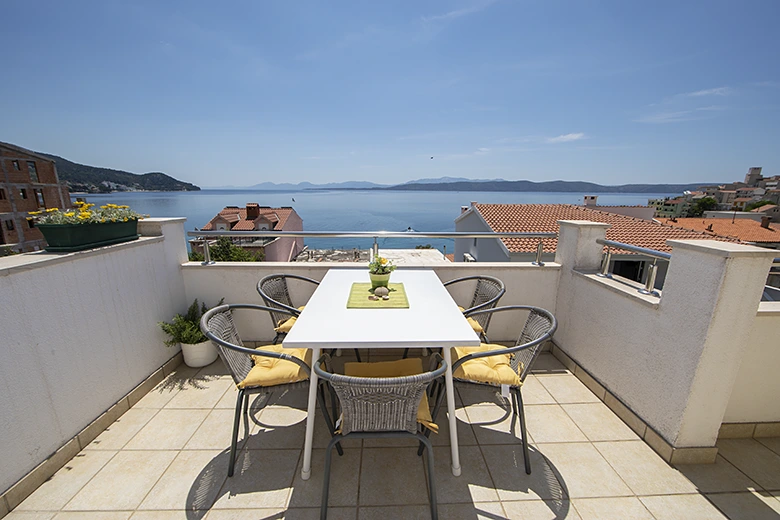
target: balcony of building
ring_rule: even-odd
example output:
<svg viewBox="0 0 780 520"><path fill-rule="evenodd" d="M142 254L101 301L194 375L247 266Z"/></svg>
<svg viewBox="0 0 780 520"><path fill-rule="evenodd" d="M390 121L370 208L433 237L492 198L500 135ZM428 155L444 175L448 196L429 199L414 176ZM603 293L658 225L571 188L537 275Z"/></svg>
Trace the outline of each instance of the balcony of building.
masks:
<svg viewBox="0 0 780 520"><path fill-rule="evenodd" d="M681 241L673 244L664 290L657 294L641 294L643 286L617 277L600 277L605 225L586 222L563 222L554 263L444 263L430 266L443 281L470 274L490 274L503 280L508 290L500 304L533 304L554 312L560 324L549 350L541 356L524 387L533 473L523 472L521 449L502 396L458 390L456 401L463 475L450 474L447 423L434 439L441 518L773 518L780 513L780 405L778 401L780 303L759 301L775 252L733 244ZM13 518L317 518L326 430L322 422L316 427L313 478L304 482L299 475L307 395L299 390L252 401L251 428L241 443L236 475L227 478L227 454L236 391L219 360L200 370L183 366L180 353L164 348L158 322L184 310L190 301L260 302L254 286L266 274L285 272L321 279L329 268L346 266L342 263L188 263L181 219L150 219L141 223L139 241L73 254L37 253L0 258L0 327L3 331L0 454L2 460L0 514ZM345 447L345 455L334 461L330 518L428 518L424 466L414 447L400 442L361 442ZM492 341L512 341L515 324L496 318L490 327ZM274 335L270 323L247 323L251 340L264 344Z"/></svg>

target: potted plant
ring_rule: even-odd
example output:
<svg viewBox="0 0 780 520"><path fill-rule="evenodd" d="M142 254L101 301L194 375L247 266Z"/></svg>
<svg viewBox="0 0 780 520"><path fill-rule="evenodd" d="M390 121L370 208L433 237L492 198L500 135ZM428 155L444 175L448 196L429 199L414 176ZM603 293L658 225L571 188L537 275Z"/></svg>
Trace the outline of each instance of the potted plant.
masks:
<svg viewBox="0 0 780 520"><path fill-rule="evenodd" d="M387 287L389 282L390 275L396 268L392 261L380 256L376 256L369 264L369 274L372 286L372 290L381 287Z"/></svg>
<svg viewBox="0 0 780 520"><path fill-rule="evenodd" d="M200 305L196 298L188 309L185 315L176 314L171 322L158 322L161 329L171 337L163 343L167 346L181 345L185 365L192 367L201 367L211 364L218 357L218 352L212 343L201 331L199 326L200 318L208 309L205 303ZM221 305L224 299L222 298L217 305Z"/></svg>
<svg viewBox="0 0 780 520"><path fill-rule="evenodd" d="M73 208L62 209L50 208L45 210L29 212L28 220L33 220L47 242L46 250L54 252L73 252L137 239L137 221L146 216L136 213L127 206L112 204L106 204L95 210L94 205L81 201L76 201Z"/></svg>

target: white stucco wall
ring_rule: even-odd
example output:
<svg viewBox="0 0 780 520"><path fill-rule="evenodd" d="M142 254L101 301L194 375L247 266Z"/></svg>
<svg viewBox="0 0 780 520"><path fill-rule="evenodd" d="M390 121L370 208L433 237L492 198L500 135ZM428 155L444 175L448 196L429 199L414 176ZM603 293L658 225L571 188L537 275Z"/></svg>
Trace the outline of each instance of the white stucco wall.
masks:
<svg viewBox="0 0 780 520"><path fill-rule="evenodd" d="M504 262L509 261L509 254L499 239L476 239L477 246L474 245L475 239L471 238L463 239L455 239L455 248L454 257L456 262L463 262L463 253L469 252L478 262ZM492 232L492 230L476 210L472 209L458 217L455 222L457 232Z"/></svg>
<svg viewBox="0 0 780 520"><path fill-rule="evenodd" d="M780 365L780 302L762 302L747 340L747 347L728 404L723 422L735 423L742 422L780 422L780 377L776 376Z"/></svg>
<svg viewBox="0 0 780 520"><path fill-rule="evenodd" d="M563 264L557 301L559 325L556 341L562 349L674 446L713 446L744 349L738 338L748 336L760 298L762 279L768 269L767 252L759 248L706 241L671 241L673 251L664 293L660 299L639 295L634 288L620 280L607 281L592 275L598 265L600 246L596 246L593 234L598 228L582 229L576 224L565 225L562 221L559 243L559 259ZM569 266L579 266L572 272Z"/></svg>
<svg viewBox="0 0 780 520"><path fill-rule="evenodd" d="M139 225L139 232L166 236L144 237L136 241L95 250L68 254L33 253L0 259L0 328L2 340L0 344L0 487L3 491L44 460L177 353L162 344L163 335L156 323L184 309L184 289L180 266L186 256L182 219L151 219Z"/></svg>
<svg viewBox="0 0 780 520"><path fill-rule="evenodd" d="M212 305L224 297L226 303L263 303L256 290L256 284L264 276L275 273L297 274L320 280L330 268L353 268L367 271L364 264L326 263L219 263L209 266L203 266L199 263L191 262L183 265L183 271L187 301L197 298ZM498 305L523 304L537 305L555 313L556 295L560 266L552 263L540 268L529 264L481 263L457 263L432 267L443 282L452 279L475 274L485 274L497 277L505 283L508 291ZM235 316L244 340L268 340L274 336L270 319L265 316L260 320L251 320L248 313L242 313L245 317ZM515 340L519 332L518 324L497 316L490 326L490 340L504 341ZM295 305L302 305L309 299L313 288L308 284L290 283L291 296ZM473 286L465 285L451 291L456 301L469 301L469 290L473 291Z"/></svg>

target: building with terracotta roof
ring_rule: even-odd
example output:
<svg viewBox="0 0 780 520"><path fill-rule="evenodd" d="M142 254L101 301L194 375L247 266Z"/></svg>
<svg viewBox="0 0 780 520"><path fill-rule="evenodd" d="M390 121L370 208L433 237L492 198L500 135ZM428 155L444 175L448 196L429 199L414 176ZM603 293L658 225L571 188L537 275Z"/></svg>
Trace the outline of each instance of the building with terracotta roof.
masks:
<svg viewBox="0 0 780 520"><path fill-rule="evenodd" d="M736 219L732 220L720 218L684 218L664 221L666 225L704 233L711 236L708 238L726 237L759 246L775 249L780 249L780 224L770 224L769 217L764 216L761 223L751 219Z"/></svg>
<svg viewBox="0 0 780 520"><path fill-rule="evenodd" d="M580 220L606 223L611 225L606 232L606 239L669 253L671 249L666 240L711 239L737 242L736 239L718 237L700 232L667 225L661 223L569 204L479 204L474 202L471 206L462 208L462 214L455 220L456 231L471 232L558 232L560 220ZM539 240L535 238L522 239L509 238L505 239L455 239L455 261L464 261L464 255L470 255L478 262L529 262L534 260ZM626 251L613 251L611 273L636 281L642 281L647 271L648 263L652 263L653 258ZM557 247L557 238L546 238L542 240L545 261L552 261ZM659 266L656 285L660 287L663 283L668 262L659 260Z"/></svg>
<svg viewBox="0 0 780 520"><path fill-rule="evenodd" d="M247 203L246 207L230 206L224 208L201 229L205 231L223 230L228 231L303 231L303 220L292 207L278 207L260 206L256 203ZM303 238L284 237L266 238L248 238L234 237L233 240L236 245L256 253L263 252L265 261L274 262L289 262L303 250ZM193 242L193 248L197 247Z"/></svg>
<svg viewBox="0 0 780 520"><path fill-rule="evenodd" d="M766 204L752 210L751 212L766 216L770 218L770 222L780 222L780 207L776 204Z"/></svg>
<svg viewBox="0 0 780 520"><path fill-rule="evenodd" d="M9 249L15 252L27 252L42 249L47 245L39 229L35 228L33 221L27 221L28 212L48 208L70 208L72 205L67 187L59 182L56 166L53 160L29 150L7 143L0 142L0 248Z"/></svg>

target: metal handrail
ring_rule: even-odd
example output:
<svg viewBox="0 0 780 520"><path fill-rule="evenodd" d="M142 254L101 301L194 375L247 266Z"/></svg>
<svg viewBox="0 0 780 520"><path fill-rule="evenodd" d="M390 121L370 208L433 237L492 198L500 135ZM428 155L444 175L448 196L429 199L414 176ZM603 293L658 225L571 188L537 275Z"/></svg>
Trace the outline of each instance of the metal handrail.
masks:
<svg viewBox="0 0 780 520"><path fill-rule="evenodd" d="M185 232L187 236L201 239L204 247L204 260L203 265L211 265L215 263L210 259L209 244L205 238L216 237L274 238L279 237L306 238L373 238L372 252L374 256L378 256L378 238L518 238L539 238L535 261L532 264L543 267L542 257L543 249L542 238L555 238L559 235L554 232L423 232L413 231L409 232L381 231L241 231L216 230L212 231L201 231L197 230Z"/></svg>
<svg viewBox="0 0 780 520"><path fill-rule="evenodd" d="M656 250L610 240L602 239L598 239L595 241L599 244L634 252L655 258L665 260L670 260L672 255L671 254Z"/></svg>
<svg viewBox="0 0 780 520"><path fill-rule="evenodd" d="M413 238L417 237L426 238L556 238L558 233L552 232L426 232L366 231L229 231L220 230L216 231L188 231L186 236L199 237L218 237L222 236L237 237L277 237L342 238Z"/></svg>
<svg viewBox="0 0 780 520"><path fill-rule="evenodd" d="M611 273L609 273L609 266L612 254L610 248L615 248L635 252L653 258L653 262L650 266L646 279L645 286L638 290L639 293L659 297L660 295L654 288L658 267L657 263L659 259L669 261L672 254L615 241L603 239L597 239L596 242L607 247L602 263L601 270L597 275L611 279Z"/></svg>

